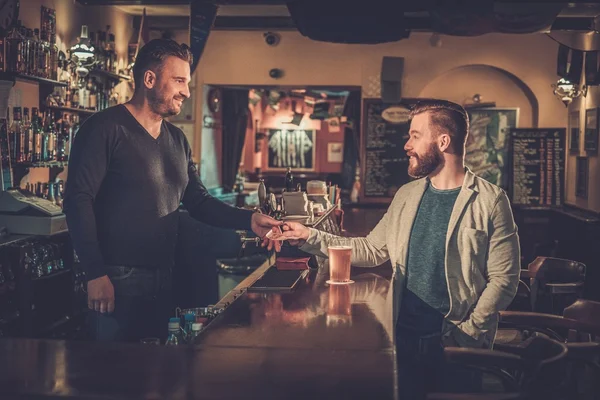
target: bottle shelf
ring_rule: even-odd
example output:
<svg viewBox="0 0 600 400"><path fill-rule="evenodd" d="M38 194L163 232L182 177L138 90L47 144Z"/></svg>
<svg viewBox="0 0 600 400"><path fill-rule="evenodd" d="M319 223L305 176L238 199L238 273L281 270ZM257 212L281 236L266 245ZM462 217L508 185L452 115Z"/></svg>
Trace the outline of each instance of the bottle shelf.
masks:
<svg viewBox="0 0 600 400"><path fill-rule="evenodd" d="M68 166L68 161L43 161L41 162L27 162L17 163L13 164L14 167L33 168L63 168Z"/></svg>
<svg viewBox="0 0 600 400"><path fill-rule="evenodd" d="M118 74L103 70L93 69L95 70L90 70L89 74L92 76L104 77L110 79L114 81L122 81L120 80L130 81L131 77L127 75Z"/></svg>
<svg viewBox="0 0 600 400"><path fill-rule="evenodd" d="M54 106L47 106L44 108L51 110L64 112L75 113L82 115L86 115L88 116L93 114L97 112L96 111L84 109L66 107Z"/></svg>
<svg viewBox="0 0 600 400"><path fill-rule="evenodd" d="M36 82L42 84L57 86L61 86L66 87L68 83L64 82L61 82L53 80L40 77L28 75L12 72L0 72L0 80L13 80L11 81L19 80L23 81Z"/></svg>

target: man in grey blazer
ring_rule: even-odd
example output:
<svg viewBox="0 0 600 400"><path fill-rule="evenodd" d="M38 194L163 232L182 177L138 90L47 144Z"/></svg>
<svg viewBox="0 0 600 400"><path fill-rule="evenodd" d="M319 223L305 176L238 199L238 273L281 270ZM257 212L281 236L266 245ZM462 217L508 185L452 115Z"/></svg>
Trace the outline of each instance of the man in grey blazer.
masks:
<svg viewBox="0 0 600 400"><path fill-rule="evenodd" d="M289 242L310 253L327 257L329 245L348 245L352 247L352 265L362 267L377 266L390 259L396 282L393 311L398 353L417 358L427 355L441 356L444 346L491 348L496 334L499 312L510 304L517 290L520 268L520 251L517 231L508 198L502 189L474 175L464 164L464 150L469 128L468 115L461 105L441 100L422 100L411 111L409 139L404 148L409 158L408 174L415 179L398 190L387 212L366 238L344 238L308 228L300 224L288 222L284 226L284 235L294 239Z"/></svg>

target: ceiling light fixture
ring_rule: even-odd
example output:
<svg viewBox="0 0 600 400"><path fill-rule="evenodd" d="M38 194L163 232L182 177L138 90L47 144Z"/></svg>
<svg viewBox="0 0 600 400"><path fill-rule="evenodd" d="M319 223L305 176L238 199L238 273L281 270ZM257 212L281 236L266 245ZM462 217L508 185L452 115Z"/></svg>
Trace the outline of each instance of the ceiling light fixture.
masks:
<svg viewBox="0 0 600 400"><path fill-rule="evenodd" d="M556 97L560 99L567 108L574 99L583 95L585 97L587 93L587 87L584 85L580 87L577 83L572 83L568 80L564 78L560 78L557 82L558 83L550 85L554 88L553 92Z"/></svg>

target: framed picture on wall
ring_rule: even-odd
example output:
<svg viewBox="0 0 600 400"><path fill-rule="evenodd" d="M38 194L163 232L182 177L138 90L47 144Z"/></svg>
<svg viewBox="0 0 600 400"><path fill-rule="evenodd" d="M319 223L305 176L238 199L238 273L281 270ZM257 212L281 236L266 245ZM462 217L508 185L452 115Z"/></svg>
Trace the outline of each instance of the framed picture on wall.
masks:
<svg viewBox="0 0 600 400"><path fill-rule="evenodd" d="M509 184L508 175L509 141L511 128L518 128L519 108L472 108L468 110L470 124L470 129L465 148L465 163L475 174L484 179L507 190Z"/></svg>
<svg viewBox="0 0 600 400"><path fill-rule="evenodd" d="M576 168L576 197L580 198L587 199L588 195L588 174L589 170L588 159L587 157L577 157Z"/></svg>
<svg viewBox="0 0 600 400"><path fill-rule="evenodd" d="M588 155L596 155L598 152L598 111L597 107L592 109L587 109L586 114L584 144L584 149Z"/></svg>
<svg viewBox="0 0 600 400"><path fill-rule="evenodd" d="M328 143L327 160L330 163L342 163L343 161L343 142L331 142L333 143Z"/></svg>
<svg viewBox="0 0 600 400"><path fill-rule="evenodd" d="M268 170L285 170L289 168L296 170L313 171L315 168L315 130L293 129L268 129Z"/></svg>
<svg viewBox="0 0 600 400"><path fill-rule="evenodd" d="M575 154L579 154L580 140L580 124L579 111L574 111L569 114L569 149L570 153Z"/></svg>

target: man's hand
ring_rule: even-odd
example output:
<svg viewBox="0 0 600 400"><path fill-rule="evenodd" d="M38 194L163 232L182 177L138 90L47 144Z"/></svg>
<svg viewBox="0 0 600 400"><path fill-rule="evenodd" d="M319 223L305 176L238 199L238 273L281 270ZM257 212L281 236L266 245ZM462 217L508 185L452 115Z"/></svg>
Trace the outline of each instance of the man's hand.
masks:
<svg viewBox="0 0 600 400"><path fill-rule="evenodd" d="M307 227L299 223L295 222L285 222L283 226L283 236L287 237L290 245L295 246L300 246L304 244L309 237L310 231Z"/></svg>
<svg viewBox="0 0 600 400"><path fill-rule="evenodd" d="M104 276L88 281L87 285L88 299L88 307L92 310L98 311L102 313L113 313L115 305L114 288L108 276L104 275Z"/></svg>
<svg viewBox="0 0 600 400"><path fill-rule="evenodd" d="M274 246L277 252L279 252L281 248L281 242L272 241L265 237L267 233L275 228L279 227L284 223L264 214L258 213L253 213L251 221L251 227L253 232L263 240L262 245L263 247L267 246L268 250L272 250Z"/></svg>

